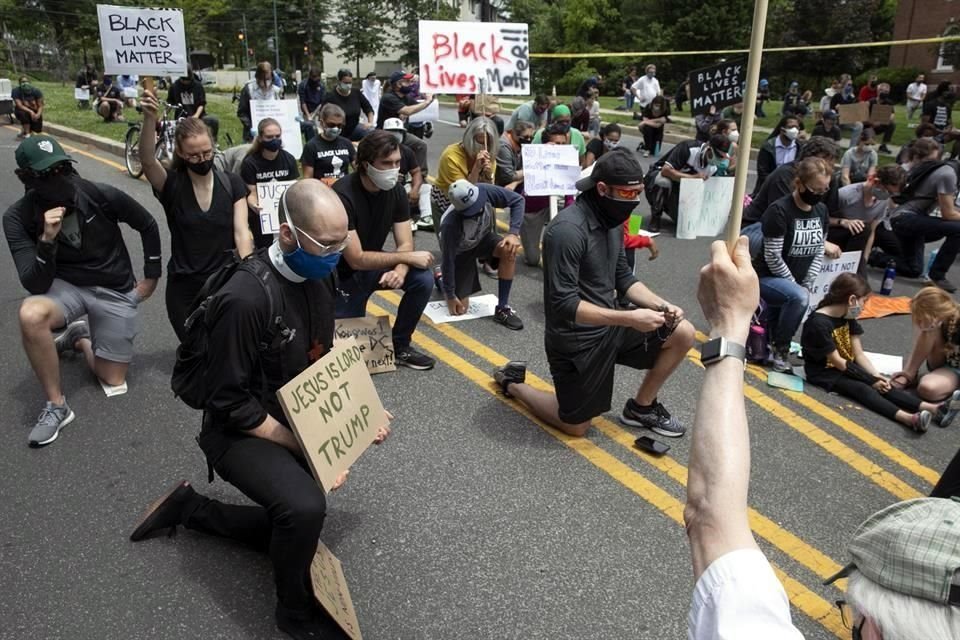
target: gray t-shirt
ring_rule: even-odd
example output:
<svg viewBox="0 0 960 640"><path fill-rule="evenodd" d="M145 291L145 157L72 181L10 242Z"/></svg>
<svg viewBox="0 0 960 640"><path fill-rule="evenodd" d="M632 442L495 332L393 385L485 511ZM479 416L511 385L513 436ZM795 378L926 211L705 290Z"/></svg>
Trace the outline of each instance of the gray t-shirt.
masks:
<svg viewBox="0 0 960 640"><path fill-rule="evenodd" d="M938 196L942 194L955 194L958 188L957 175L954 169L948 165L944 165L925 177L917 186L910 200L901 205L895 212L898 215L902 213L913 213L923 215L928 215L938 203Z"/></svg>
<svg viewBox="0 0 960 640"><path fill-rule="evenodd" d="M866 186L863 182L842 187L838 192L839 209L831 215L838 218L861 220L868 224L882 217L890 200L882 200L874 198L873 204L868 207L864 204L864 198L863 191Z"/></svg>
<svg viewBox="0 0 960 640"><path fill-rule="evenodd" d="M872 167L877 166L878 162L877 152L873 150L861 155L855 146L849 149L843 154L842 161L842 167L850 169L850 175L851 181L857 182L861 182L866 179L868 171Z"/></svg>

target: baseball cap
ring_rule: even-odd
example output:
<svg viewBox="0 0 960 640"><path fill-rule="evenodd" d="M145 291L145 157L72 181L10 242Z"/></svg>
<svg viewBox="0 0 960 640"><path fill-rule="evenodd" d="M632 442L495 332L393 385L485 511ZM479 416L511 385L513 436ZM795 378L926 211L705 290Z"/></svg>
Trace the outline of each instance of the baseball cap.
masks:
<svg viewBox="0 0 960 640"><path fill-rule="evenodd" d="M904 595L921 598L943 605L960 606L960 504L954 499L932 498L920 498L897 503L878 511L861 524L855 532L848 546L852 562L823 583L830 584L841 578L848 577L854 569L882 587Z"/></svg>
<svg viewBox="0 0 960 640"><path fill-rule="evenodd" d="M15 157L18 167L38 172L42 172L59 163L66 161L75 162L63 149L55 138L45 135L33 135L20 143L15 152Z"/></svg>
<svg viewBox="0 0 960 640"><path fill-rule="evenodd" d="M389 118L384 121L383 129L387 131L396 130L406 130L403 121L399 118Z"/></svg>
<svg viewBox="0 0 960 640"><path fill-rule="evenodd" d="M827 110L822 113L822 118L825 120L833 120L833 121L837 120L838 116L837 112L832 110Z"/></svg>
<svg viewBox="0 0 960 640"><path fill-rule="evenodd" d="M472 183L465 179L459 179L452 183L448 189L448 197L454 209L467 217L471 217L477 214L482 210L486 203L486 195L481 189Z"/></svg>
<svg viewBox="0 0 960 640"><path fill-rule="evenodd" d="M602 155L594 165L592 173L588 177L579 179L574 186L580 191L586 191L595 187L598 182L604 182L611 185L624 186L641 186L644 173L643 168L632 152L622 148L616 148Z"/></svg>
<svg viewBox="0 0 960 640"><path fill-rule="evenodd" d="M389 81L391 84L397 82L401 80L411 80L413 77L413 75L405 72L402 70L398 70L391 73L389 77Z"/></svg>

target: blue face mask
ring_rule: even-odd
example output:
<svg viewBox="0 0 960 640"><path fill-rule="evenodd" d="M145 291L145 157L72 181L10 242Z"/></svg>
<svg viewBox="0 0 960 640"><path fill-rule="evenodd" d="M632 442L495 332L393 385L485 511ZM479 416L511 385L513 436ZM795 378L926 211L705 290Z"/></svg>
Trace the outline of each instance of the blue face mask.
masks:
<svg viewBox="0 0 960 640"><path fill-rule="evenodd" d="M278 151L282 148L282 138L275 138L274 139L262 141L262 146L265 150L273 152Z"/></svg>
<svg viewBox="0 0 960 640"><path fill-rule="evenodd" d="M323 280L330 276L337 265L342 252L333 253L323 256L317 256L306 252L300 243L296 230L294 230L294 236L297 241L298 248L289 254L283 253L283 260L292 271L301 277L311 280Z"/></svg>

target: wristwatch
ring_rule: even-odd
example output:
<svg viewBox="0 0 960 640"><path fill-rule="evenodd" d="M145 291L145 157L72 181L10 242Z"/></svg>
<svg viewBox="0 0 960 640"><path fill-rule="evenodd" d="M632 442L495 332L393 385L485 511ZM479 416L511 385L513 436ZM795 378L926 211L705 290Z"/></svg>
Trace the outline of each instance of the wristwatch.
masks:
<svg viewBox="0 0 960 640"><path fill-rule="evenodd" d="M745 363L746 357L746 348L742 345L728 340L722 337L718 337L710 340L703 345L701 352L701 362L705 367L719 362L725 358L730 357L735 358Z"/></svg>

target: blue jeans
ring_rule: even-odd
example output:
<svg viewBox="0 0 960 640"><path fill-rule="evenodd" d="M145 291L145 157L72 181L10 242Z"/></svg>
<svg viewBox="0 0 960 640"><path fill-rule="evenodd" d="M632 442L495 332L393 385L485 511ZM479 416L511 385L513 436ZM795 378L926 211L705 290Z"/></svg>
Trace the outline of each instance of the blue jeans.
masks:
<svg viewBox="0 0 960 640"><path fill-rule="evenodd" d="M402 287L404 294L399 305L392 333L395 353L399 353L409 347L412 335L430 297L434 282L432 272L411 267ZM362 317L366 314L366 304L373 292L380 288L378 283L385 270L376 271L355 271L350 278L341 279L339 283L340 291L347 295L338 295L336 302L336 319Z"/></svg>
<svg viewBox="0 0 960 640"><path fill-rule="evenodd" d="M624 100L625 106L627 110L632 110L634 105L635 99L635 95L632 90L627 90L624 94Z"/></svg>
<svg viewBox="0 0 960 640"><path fill-rule="evenodd" d="M760 278L760 296L767 304L770 311L769 327L771 344L778 348L787 348L800 326L809 304L809 291L801 285L788 279L770 276Z"/></svg>

